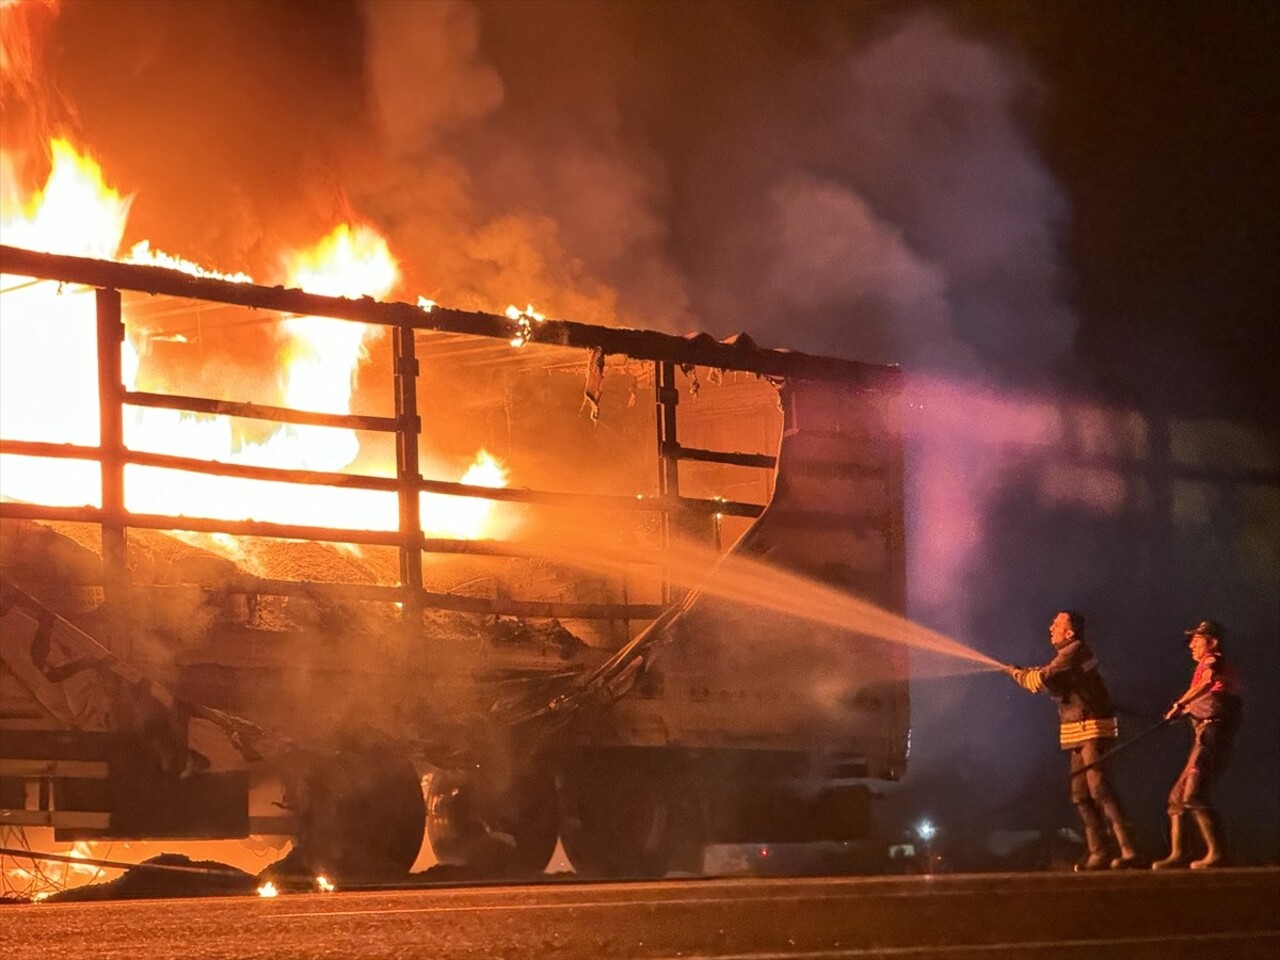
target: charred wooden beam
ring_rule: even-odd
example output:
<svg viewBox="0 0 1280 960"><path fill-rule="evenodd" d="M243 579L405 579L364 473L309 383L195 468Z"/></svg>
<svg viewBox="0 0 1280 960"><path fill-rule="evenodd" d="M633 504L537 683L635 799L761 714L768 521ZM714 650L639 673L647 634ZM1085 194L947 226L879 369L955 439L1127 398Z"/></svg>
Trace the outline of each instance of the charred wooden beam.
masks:
<svg viewBox="0 0 1280 960"><path fill-rule="evenodd" d="M484 615L506 615L529 619L593 619L616 620L652 620L657 618L665 608L661 605L567 603L569 602L479 598L428 592L423 597L428 607Z"/></svg>
<svg viewBox="0 0 1280 960"><path fill-rule="evenodd" d="M490 488L447 481L424 479L419 482L419 489L425 492L472 497L506 502L580 510L660 512L677 509L706 514L717 513L748 517L758 516L764 509L763 505L747 502L681 497L632 496L535 490L521 487Z"/></svg>
<svg viewBox="0 0 1280 960"><path fill-rule="evenodd" d="M420 594L423 607L490 616L498 615L534 619L595 619L646 620L655 619L665 608L652 604L583 603L479 597L422 590ZM270 596L294 596L328 600L383 602L404 602L405 592L402 586L370 584L350 584L307 581L296 581L237 576L218 586L218 590ZM169 587L147 588L158 593L175 588Z"/></svg>
<svg viewBox="0 0 1280 960"><path fill-rule="evenodd" d="M204 300L302 315L322 316L385 325L405 325L416 330L439 331L512 340L520 330L517 323L504 316L437 307L428 312L413 304L326 297L297 290L196 277L165 268L42 253L0 244L0 270L6 274L38 277L61 282ZM742 371L772 377L844 381L848 384L897 389L901 378L899 368L759 347L746 337L720 342L709 336L687 337L635 329L606 327L565 320L550 320L532 326L528 342L589 349L598 347L607 354L628 356L634 359Z"/></svg>
<svg viewBox="0 0 1280 960"><path fill-rule="evenodd" d="M6 274L37 277L62 282L215 302L303 316L318 316L384 325L407 325L414 328L511 339L517 324L504 316L436 308L429 313L414 304L380 302L368 297L357 299L324 296L279 286L273 287L193 276L167 268L37 252L0 244L0 271Z"/></svg>
<svg viewBox="0 0 1280 960"><path fill-rule="evenodd" d="M240 521L127 513L121 519L125 526L149 529L220 533L237 536L305 540L399 547L403 541L400 531L377 531L280 524L255 521ZM557 555L558 552L536 543L525 542L422 537L418 542L419 549L426 552L486 556L538 558ZM65 507L0 501L0 519L94 523L101 524L107 519L103 509L89 506Z"/></svg>
<svg viewBox="0 0 1280 960"><path fill-rule="evenodd" d="M676 459L770 469L776 466L776 458L772 455L716 451L682 446L678 443L664 444L664 456L670 456Z"/></svg>
<svg viewBox="0 0 1280 960"><path fill-rule="evenodd" d="M0 438L0 454L4 454L59 459L96 460L102 452L98 446L85 446L67 443L52 443L40 441L14 440Z"/></svg>
<svg viewBox="0 0 1280 960"><path fill-rule="evenodd" d="M95 523L106 523L114 519L127 526L147 529L174 530L260 537L395 546L399 543L399 533L395 531L372 531L278 524L255 521L239 521L131 513L126 513L117 518L109 518L105 511L96 507L59 507L0 501L0 518Z"/></svg>
<svg viewBox="0 0 1280 960"><path fill-rule="evenodd" d="M0 777L8 777L29 779L54 778L104 779L108 773L108 764L104 761L65 760L59 759L12 759L0 757Z"/></svg>
<svg viewBox="0 0 1280 960"><path fill-rule="evenodd" d="M416 481L417 489L424 492L566 509L655 512L677 508L700 513L755 517L763 511L763 505L745 502L681 497L675 502L657 497L632 497L617 495L541 491L518 487L496 488L423 478ZM130 464L236 478L394 492L399 489L399 481L394 478L235 464L138 451L125 450L125 461ZM61 459L97 460L101 451L97 447L29 441L0 439L0 453Z"/></svg>
<svg viewBox="0 0 1280 960"><path fill-rule="evenodd" d="M172 409L196 413L258 419L281 422L367 431L394 432L398 424L396 418L318 413L249 402L238 402L169 394L160 394L137 391L123 391L123 403L135 406Z"/></svg>
<svg viewBox="0 0 1280 960"><path fill-rule="evenodd" d="M758 347L745 335L721 342L706 334L688 337L629 328L603 327L569 320L549 320L535 328L531 342L571 347L600 348L608 355L623 355L639 360L648 360L747 372L769 377L821 380L838 380L857 386L884 388L900 384L901 376L899 368L789 351Z"/></svg>
<svg viewBox="0 0 1280 960"><path fill-rule="evenodd" d="M395 478L272 467L267 467L211 461L137 451L127 451L126 458L129 463L143 466L200 473L207 475L276 482L316 485L340 488L393 492L398 488Z"/></svg>

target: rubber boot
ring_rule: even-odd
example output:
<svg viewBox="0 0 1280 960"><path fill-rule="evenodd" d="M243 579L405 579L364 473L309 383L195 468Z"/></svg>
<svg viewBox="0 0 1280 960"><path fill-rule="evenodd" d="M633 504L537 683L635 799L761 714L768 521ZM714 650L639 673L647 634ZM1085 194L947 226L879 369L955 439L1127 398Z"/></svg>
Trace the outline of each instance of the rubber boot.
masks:
<svg viewBox="0 0 1280 960"><path fill-rule="evenodd" d="M1106 841L1106 832L1100 816L1093 808L1078 807L1083 822L1087 851L1087 856L1075 865L1076 872L1104 869L1109 866L1111 860Z"/></svg>
<svg viewBox="0 0 1280 960"><path fill-rule="evenodd" d="M1170 813L1170 853L1167 857L1152 864L1152 869L1156 870L1180 867L1184 865L1186 861L1183 832L1183 814Z"/></svg>
<svg viewBox="0 0 1280 960"><path fill-rule="evenodd" d="M1123 817L1118 808L1110 805L1103 808L1119 851L1119 855L1110 861L1110 869L1131 869L1140 865L1140 857L1132 841L1129 826Z"/></svg>
<svg viewBox="0 0 1280 960"><path fill-rule="evenodd" d="M1203 858L1194 861L1189 865L1193 869L1200 869L1211 868L1220 864L1224 859L1224 844L1221 830L1216 818L1212 811L1201 809L1192 811L1193 817L1205 843L1206 853Z"/></svg>

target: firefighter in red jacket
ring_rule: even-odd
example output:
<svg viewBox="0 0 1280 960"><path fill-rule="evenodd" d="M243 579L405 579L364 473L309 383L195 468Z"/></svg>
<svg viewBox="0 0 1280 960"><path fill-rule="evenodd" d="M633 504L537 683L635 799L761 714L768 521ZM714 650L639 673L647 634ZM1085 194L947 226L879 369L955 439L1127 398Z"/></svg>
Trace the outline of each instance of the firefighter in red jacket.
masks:
<svg viewBox="0 0 1280 960"><path fill-rule="evenodd" d="M1193 742L1186 764L1169 794L1168 809L1170 821L1171 851L1168 857L1153 864L1154 870L1179 866L1187 862L1182 820L1188 812L1193 817L1205 844L1205 856L1189 864L1194 869L1214 867L1224 860L1224 840L1219 818L1209 805L1209 791L1224 768L1241 716L1241 689L1234 667L1220 649L1224 631L1217 621L1204 620L1185 631L1191 656L1197 663L1189 687L1171 706L1165 715L1166 720L1187 715L1193 728Z"/></svg>
<svg viewBox="0 0 1280 960"><path fill-rule="evenodd" d="M1060 722L1060 746L1070 754L1070 795L1082 821L1088 853L1076 869L1126 868L1137 865L1139 859L1122 811L1108 783L1103 755L1119 734L1113 705L1092 652L1084 639L1084 617L1073 611L1065 610L1058 612L1050 626L1050 640L1057 653L1049 663L1039 668L1008 668L1009 675L1023 688L1033 693L1046 692L1057 702ZM1118 857L1109 854L1107 838L1108 826L1118 849Z"/></svg>

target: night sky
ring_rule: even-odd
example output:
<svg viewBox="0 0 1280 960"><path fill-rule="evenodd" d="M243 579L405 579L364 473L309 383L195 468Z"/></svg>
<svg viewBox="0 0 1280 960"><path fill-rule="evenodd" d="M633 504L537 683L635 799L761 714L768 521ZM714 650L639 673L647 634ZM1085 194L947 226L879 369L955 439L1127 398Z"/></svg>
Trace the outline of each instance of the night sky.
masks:
<svg viewBox="0 0 1280 960"><path fill-rule="evenodd" d="M362 4L340 3L69 3L48 23L41 117L6 90L6 142L31 141L45 124L69 126L124 189L136 192L130 235L228 270L268 271L280 245L309 242L344 214L367 218L389 234L411 289L454 307L491 310L531 300L554 316L725 336L745 329L760 343L902 364L910 377L991 398L992 423L1012 423L1036 405L1128 411L1160 424L1229 421L1225 448L1194 440L1201 463L1247 464L1250 488L1213 488L1189 514L1178 497L1140 516L1132 504L1106 512L1044 500L1057 466L1041 447L991 474L992 449L1007 454L1006 434L940 436L924 421L914 451L912 613L1005 660L1048 659L1047 625L1058 606L1083 606L1097 628L1099 654L1137 730L1181 690L1191 672L1179 629L1207 615L1228 621L1253 699L1228 803L1259 856L1280 855L1280 724L1273 691L1280 689L1280 463L1275 411L1280 408L1280 70L1280 4L1127 2ZM1050 709L991 677L916 690L918 762L908 792L913 813L970 790L972 808L989 806L1057 770ZM1172 737L1118 773L1151 844L1183 744ZM940 481L963 487L969 542L949 553L936 543L954 516L938 509ZM1060 796L1040 812L1070 822Z"/></svg>

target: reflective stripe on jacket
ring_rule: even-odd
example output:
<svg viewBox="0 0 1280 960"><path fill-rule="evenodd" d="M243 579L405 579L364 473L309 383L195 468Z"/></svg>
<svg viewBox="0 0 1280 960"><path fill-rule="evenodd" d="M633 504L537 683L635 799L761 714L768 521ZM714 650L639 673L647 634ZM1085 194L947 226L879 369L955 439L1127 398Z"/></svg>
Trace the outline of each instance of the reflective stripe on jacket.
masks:
<svg viewBox="0 0 1280 960"><path fill-rule="evenodd" d="M1060 724L1060 744L1063 749L1071 749L1090 739L1118 737L1118 728L1112 703L1095 658L1087 644L1080 639L1071 639L1056 647L1056 656L1044 666L1024 671L1018 682L1030 692L1046 692L1057 702Z"/></svg>

